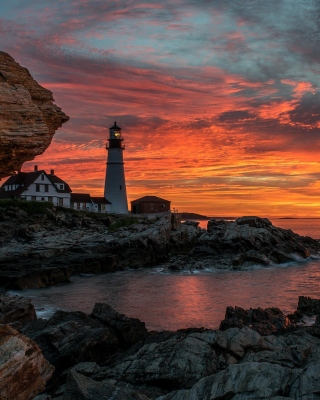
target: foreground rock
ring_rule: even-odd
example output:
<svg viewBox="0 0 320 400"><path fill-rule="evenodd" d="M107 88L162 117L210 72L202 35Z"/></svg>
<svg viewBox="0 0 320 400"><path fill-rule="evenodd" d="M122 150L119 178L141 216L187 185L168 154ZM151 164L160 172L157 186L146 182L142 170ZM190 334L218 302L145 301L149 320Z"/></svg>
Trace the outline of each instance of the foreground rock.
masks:
<svg viewBox="0 0 320 400"><path fill-rule="evenodd" d="M102 303L96 303L92 312L91 317L100 321L112 331L114 332L118 340L120 346L125 347L129 347L147 338L147 330L144 322L142 322L138 319L134 318L130 318L124 315L117 312L110 306L106 304Z"/></svg>
<svg viewBox="0 0 320 400"><path fill-rule="evenodd" d="M304 260L310 257L319 257L320 247L320 242L309 237L303 237L296 234L291 231L275 227L268 219L256 217L242 217L233 222L221 220L210 220L208 223L208 231L201 236L198 240L190 255L197 260L202 262L205 267L211 267L225 269L242 269L249 268L256 265L268 266L269 265Z"/></svg>
<svg viewBox="0 0 320 400"><path fill-rule="evenodd" d="M76 372L73 371L69 373L66 384L66 388L64 393L63 400L72 400L76 399L87 400L107 399L120 400L148 400L148 397L134 390L118 387L109 382L98 382L84 376Z"/></svg>
<svg viewBox="0 0 320 400"><path fill-rule="evenodd" d="M44 359L40 349L33 341L18 332L7 325L0 325L0 400L6 399L25 400L34 398L39 393L44 390L46 383L54 371L54 367L50 365L48 361Z"/></svg>
<svg viewBox="0 0 320 400"><path fill-rule="evenodd" d="M96 320L92 319L84 313L80 312L68 312L58 311L48 320L38 320L23 327L22 332L31 338L38 344L47 360L54 365L57 371L60 372L80 362L87 361L92 361L100 363L107 360L109 356L115 353L118 348L118 339L103 324Z"/></svg>
<svg viewBox="0 0 320 400"><path fill-rule="evenodd" d="M32 160L36 156L43 153L50 144L55 131L65 122L69 119L54 103L52 93L38 84L32 77L27 69L22 67L7 53L0 51L0 106L1 110L0 127L0 179L7 176L15 173L15 171L20 170L23 163L28 160Z"/></svg>
<svg viewBox="0 0 320 400"><path fill-rule="evenodd" d="M157 400L210 400L233 399L241 400L252 399L270 399L280 395L286 394L301 371L302 370L291 370L287 368L267 363L243 363L245 364L232 365L226 370L201 380L189 391L181 391L161 397Z"/></svg>
<svg viewBox="0 0 320 400"><path fill-rule="evenodd" d="M39 319L28 323L20 329L38 344L44 355L57 369L43 395L37 396L36 400L58 400L77 399L96 400L100 398L153 400L268 399L288 399L303 400L319 398L320 386L320 338L317 332L291 324L288 330L288 320L279 309L265 309L245 310L238 307L227 309L223 330L201 329L187 329L174 332L147 332L143 322L118 313L106 304L97 303L91 315L78 312L58 312L47 321ZM22 352L25 363L31 354ZM308 299L308 303L316 304L315 299ZM277 335L268 334L269 329Z"/></svg>

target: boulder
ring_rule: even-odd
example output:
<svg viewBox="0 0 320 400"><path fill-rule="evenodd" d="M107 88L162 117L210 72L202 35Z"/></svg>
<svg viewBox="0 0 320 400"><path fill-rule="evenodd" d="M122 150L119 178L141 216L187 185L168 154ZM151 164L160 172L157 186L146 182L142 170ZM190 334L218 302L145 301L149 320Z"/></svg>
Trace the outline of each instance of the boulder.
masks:
<svg viewBox="0 0 320 400"><path fill-rule="evenodd" d="M229 306L226 310L225 318L220 325L220 330L225 330L231 327L240 327L247 326L263 335L268 335L286 330L290 328L294 329L295 325L291 324L289 318L283 314L281 310L277 308L268 308L264 309L260 308L246 310L239 307L234 308Z"/></svg>
<svg viewBox="0 0 320 400"><path fill-rule="evenodd" d="M50 144L55 131L65 122L70 118L56 106L51 92L38 84L32 77L27 69L22 67L7 53L0 51L0 106L1 110L0 127L0 178L14 174L16 170L20 170L23 163L28 160L32 160L36 156L43 153Z"/></svg>
<svg viewBox="0 0 320 400"><path fill-rule="evenodd" d="M117 337L120 346L125 347L129 347L138 342L144 340L147 336L147 330L144 322L142 322L138 319L134 318L130 318L124 315L119 313L113 309L110 305L103 303L96 303L92 312L91 317L98 320L114 332Z"/></svg>
<svg viewBox="0 0 320 400"><path fill-rule="evenodd" d="M171 390L184 387L190 387L196 382L203 377L214 373L216 369L217 358L215 353L208 342L209 338L204 339L201 334L184 332L179 332L175 333L156 333L149 336L145 343L136 345L125 353L118 357L110 366L109 378L115 378L136 385L144 385L155 386L167 390Z"/></svg>
<svg viewBox="0 0 320 400"><path fill-rule="evenodd" d="M15 323L16 326L24 324L28 322L33 321L37 319L36 313L34 307L31 302L31 300L21 296L0 296L0 324L10 324Z"/></svg>
<svg viewBox="0 0 320 400"><path fill-rule="evenodd" d="M100 363L105 361L118 350L118 341L114 334L111 333L109 329L100 322L92 319L84 313L80 312L70 312L58 311L48 320L41 324L38 322L27 324L21 331L33 339L38 344L46 358L55 366L58 372L60 372L80 362L88 361Z"/></svg>
<svg viewBox="0 0 320 400"><path fill-rule="evenodd" d="M148 400L148 397L134 390L120 387L113 384L107 381L97 382L74 371L70 371L68 375L65 391L63 396L63 400L73 400L77 399L86 400L101 400L105 399L120 400Z"/></svg>
<svg viewBox="0 0 320 400"><path fill-rule="evenodd" d="M191 390L181 390L158 398L157 400L211 400L234 399L232 400L265 399L280 398L285 397L292 384L302 370L293 370L281 366L268 363L258 363L252 362L248 363L231 365L226 369L216 374L202 379L194 385Z"/></svg>
<svg viewBox="0 0 320 400"><path fill-rule="evenodd" d="M264 336L263 346L255 349L249 349L241 360L240 362L267 362L284 366L290 368L305 368L307 365L319 360L320 354L320 339L317 338L310 335L306 330L302 329L290 334L273 336Z"/></svg>
<svg viewBox="0 0 320 400"><path fill-rule="evenodd" d="M259 333L247 327L240 328L231 328L223 332L217 330L217 337L216 344L233 355L239 359L239 358L243 357L248 350L256 351L265 349L269 348L264 339Z"/></svg>
<svg viewBox="0 0 320 400"><path fill-rule="evenodd" d="M295 381L292 386L290 391L290 395L295 399L308 400L315 400L319 398L320 388L320 362L318 361L307 366Z"/></svg>
<svg viewBox="0 0 320 400"><path fill-rule="evenodd" d="M318 299L314 299L309 297L303 296L299 296L297 311L305 315L310 316L316 315L320 315L320 300Z"/></svg>
<svg viewBox="0 0 320 400"><path fill-rule="evenodd" d="M54 372L54 367L44 358L38 345L28 338L7 325L0 325L0 400L6 399L23 400L33 399L37 394L44 390L46 383Z"/></svg>

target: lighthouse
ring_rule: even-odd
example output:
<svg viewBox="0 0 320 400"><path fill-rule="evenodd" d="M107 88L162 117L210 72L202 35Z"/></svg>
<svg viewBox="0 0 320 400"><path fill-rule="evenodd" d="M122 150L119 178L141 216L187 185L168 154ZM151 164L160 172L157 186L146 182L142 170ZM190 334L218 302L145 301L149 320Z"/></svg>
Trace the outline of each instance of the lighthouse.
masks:
<svg viewBox="0 0 320 400"><path fill-rule="evenodd" d="M109 130L109 135L108 142L106 146L107 152L107 162L105 184L104 197L111 202L111 212L118 213L128 213L128 207L126 189L123 155L123 150L125 149L124 140L122 136L121 129L115 121L113 126Z"/></svg>

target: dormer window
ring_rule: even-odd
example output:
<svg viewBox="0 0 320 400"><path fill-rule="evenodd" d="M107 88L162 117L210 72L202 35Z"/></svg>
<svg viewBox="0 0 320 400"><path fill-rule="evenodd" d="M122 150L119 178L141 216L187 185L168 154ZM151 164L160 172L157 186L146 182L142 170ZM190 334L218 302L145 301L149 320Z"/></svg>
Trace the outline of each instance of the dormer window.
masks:
<svg viewBox="0 0 320 400"><path fill-rule="evenodd" d="M59 184L59 188L60 190L64 190L64 184Z"/></svg>

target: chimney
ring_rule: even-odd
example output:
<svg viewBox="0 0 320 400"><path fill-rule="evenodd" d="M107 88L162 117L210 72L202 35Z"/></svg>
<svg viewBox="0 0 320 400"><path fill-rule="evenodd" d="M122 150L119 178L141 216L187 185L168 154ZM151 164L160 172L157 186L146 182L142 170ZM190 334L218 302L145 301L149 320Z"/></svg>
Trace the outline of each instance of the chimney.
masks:
<svg viewBox="0 0 320 400"><path fill-rule="evenodd" d="M37 172L38 170L38 165L35 165L34 168L34 172Z"/></svg>
<svg viewBox="0 0 320 400"><path fill-rule="evenodd" d="M51 175L54 175L54 169L51 169L50 172Z"/></svg>

